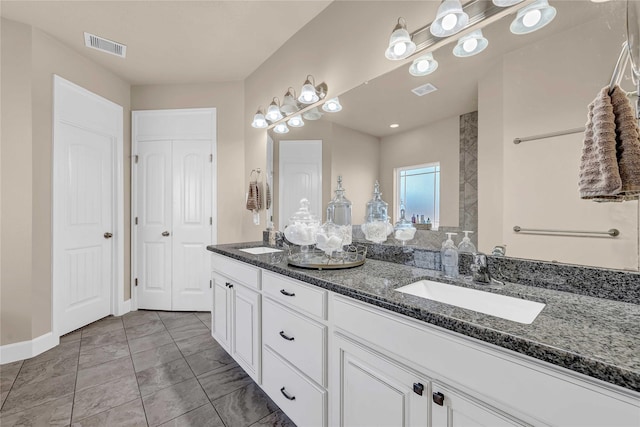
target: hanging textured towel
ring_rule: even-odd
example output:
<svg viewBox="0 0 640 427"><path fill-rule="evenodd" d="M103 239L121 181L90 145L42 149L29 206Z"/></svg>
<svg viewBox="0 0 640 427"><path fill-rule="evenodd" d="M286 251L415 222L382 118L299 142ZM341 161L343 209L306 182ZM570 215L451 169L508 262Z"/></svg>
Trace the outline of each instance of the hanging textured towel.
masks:
<svg viewBox="0 0 640 427"><path fill-rule="evenodd" d="M611 94L611 99L616 127L616 149L619 172L621 180L621 188L619 192L619 197L623 200L637 200L640 193L640 132L634 110L627 95L620 87L616 85Z"/></svg>
<svg viewBox="0 0 640 427"><path fill-rule="evenodd" d="M252 211L257 211L260 209L259 198L259 190L257 181L250 181L249 186L246 203L246 209Z"/></svg>
<svg viewBox="0 0 640 427"><path fill-rule="evenodd" d="M271 197L271 191L269 183L268 182L264 185L266 186L265 197L265 203L266 209L270 209L271 207L272 198Z"/></svg>
<svg viewBox="0 0 640 427"><path fill-rule="evenodd" d="M616 152L616 126L611 99L608 92L610 87L605 87L598 94L594 100L588 107L588 114L581 157L578 184L580 197L584 199L596 199L600 201L610 200L614 201L619 200L619 193L622 189L622 185Z"/></svg>

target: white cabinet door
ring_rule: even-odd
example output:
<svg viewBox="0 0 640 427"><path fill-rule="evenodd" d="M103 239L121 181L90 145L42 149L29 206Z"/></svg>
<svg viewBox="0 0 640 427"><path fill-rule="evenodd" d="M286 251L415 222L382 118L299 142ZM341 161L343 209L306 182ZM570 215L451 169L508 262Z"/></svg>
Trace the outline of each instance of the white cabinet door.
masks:
<svg viewBox="0 0 640 427"><path fill-rule="evenodd" d="M231 289L229 288L230 282L225 278L214 273L213 276L213 301L212 324L212 335L222 347L229 351L231 347L231 324L230 320L231 308Z"/></svg>
<svg viewBox="0 0 640 427"><path fill-rule="evenodd" d="M332 424L347 427L380 427L427 426L429 421L429 410L431 398L430 383L426 378L363 346L345 338L340 335L335 335L333 355L335 370L332 374L337 394L332 396L333 415L334 419Z"/></svg>
<svg viewBox="0 0 640 427"><path fill-rule="evenodd" d="M173 265L172 274L172 310L186 310L211 311L209 279L211 267L211 255L205 248L211 243L212 229L212 164L210 160L211 149L210 141L173 141L173 190L172 199L173 203L172 242Z"/></svg>
<svg viewBox="0 0 640 427"><path fill-rule="evenodd" d="M514 420L502 416L480 402L470 398L462 394L454 392L438 383L433 383L432 387L433 389L432 397L433 401L432 410L432 427L498 427L519 426L523 425Z"/></svg>
<svg viewBox="0 0 640 427"><path fill-rule="evenodd" d="M261 325L260 294L244 286L232 282L230 286L233 290L232 295L233 306L232 315L232 348L231 355L257 383L260 383L260 356L261 336L260 331Z"/></svg>
<svg viewBox="0 0 640 427"><path fill-rule="evenodd" d="M137 237L136 252L138 289L137 287L138 307L144 309L172 310L172 246L171 242L172 218L172 148L171 141L145 141L138 143L137 188L136 198L138 223L136 227Z"/></svg>

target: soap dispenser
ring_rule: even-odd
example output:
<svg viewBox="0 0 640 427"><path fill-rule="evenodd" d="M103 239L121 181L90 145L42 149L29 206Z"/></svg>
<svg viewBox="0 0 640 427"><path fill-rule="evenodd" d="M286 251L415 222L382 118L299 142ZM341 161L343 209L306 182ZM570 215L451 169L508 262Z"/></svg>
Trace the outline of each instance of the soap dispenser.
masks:
<svg viewBox="0 0 640 427"><path fill-rule="evenodd" d="M471 241L468 235L473 233L473 231L462 231L465 235L461 242L458 246L458 252L461 253L476 253L477 251L475 246Z"/></svg>
<svg viewBox="0 0 640 427"><path fill-rule="evenodd" d="M458 278L458 251L451 237L453 235L457 235L457 233L447 233L447 240L445 241L441 250L441 257L442 269L445 277L454 278Z"/></svg>

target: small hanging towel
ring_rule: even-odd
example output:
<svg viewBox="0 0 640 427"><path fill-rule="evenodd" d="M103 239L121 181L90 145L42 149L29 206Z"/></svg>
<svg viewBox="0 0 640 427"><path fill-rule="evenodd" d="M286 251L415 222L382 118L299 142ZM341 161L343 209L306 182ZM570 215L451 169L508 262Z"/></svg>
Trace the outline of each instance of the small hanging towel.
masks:
<svg viewBox="0 0 640 427"><path fill-rule="evenodd" d="M259 189L257 181L251 181L249 186L246 203L246 209L252 211L257 211L260 209L259 194Z"/></svg>
<svg viewBox="0 0 640 427"><path fill-rule="evenodd" d="M588 120L586 125L580 165L578 186L580 195L582 199L614 200L618 199L618 195L622 188L622 183L618 166L616 151L616 124L608 86L600 91L594 100L588 107Z"/></svg>
<svg viewBox="0 0 640 427"><path fill-rule="evenodd" d="M611 94L611 99L616 127L616 149L619 172L621 180L621 189L618 195L623 200L637 200L640 193L640 133L637 120L634 114L634 108L631 104L627 95L620 87L616 85Z"/></svg>
<svg viewBox="0 0 640 427"><path fill-rule="evenodd" d="M271 191L269 183L268 182L264 185L266 186L265 197L265 203L266 209L270 209L271 207L272 199L271 195Z"/></svg>

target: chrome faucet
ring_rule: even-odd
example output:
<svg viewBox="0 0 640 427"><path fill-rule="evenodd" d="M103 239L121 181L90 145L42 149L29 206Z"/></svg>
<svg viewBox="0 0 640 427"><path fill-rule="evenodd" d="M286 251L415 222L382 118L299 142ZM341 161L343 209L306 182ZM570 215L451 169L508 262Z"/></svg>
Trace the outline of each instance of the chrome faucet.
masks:
<svg viewBox="0 0 640 427"><path fill-rule="evenodd" d="M502 284L504 283L492 278L490 273L486 254L482 253L473 253L473 262L470 266L470 270L472 271L472 277L474 282L482 284L490 284L495 283Z"/></svg>

